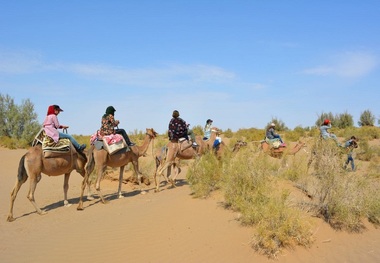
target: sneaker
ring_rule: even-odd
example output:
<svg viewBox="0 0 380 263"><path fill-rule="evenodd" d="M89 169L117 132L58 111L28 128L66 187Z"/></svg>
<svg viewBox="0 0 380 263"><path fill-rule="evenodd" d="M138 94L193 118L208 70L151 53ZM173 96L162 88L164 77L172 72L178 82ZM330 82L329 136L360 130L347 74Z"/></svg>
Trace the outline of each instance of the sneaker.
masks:
<svg viewBox="0 0 380 263"><path fill-rule="evenodd" d="M281 143L280 146L282 147L286 147L286 143Z"/></svg>
<svg viewBox="0 0 380 263"><path fill-rule="evenodd" d="M131 142L127 145L129 146L131 147L136 145L134 144L136 143Z"/></svg>
<svg viewBox="0 0 380 263"><path fill-rule="evenodd" d="M198 147L198 144L195 142L193 142L192 146L194 147Z"/></svg>

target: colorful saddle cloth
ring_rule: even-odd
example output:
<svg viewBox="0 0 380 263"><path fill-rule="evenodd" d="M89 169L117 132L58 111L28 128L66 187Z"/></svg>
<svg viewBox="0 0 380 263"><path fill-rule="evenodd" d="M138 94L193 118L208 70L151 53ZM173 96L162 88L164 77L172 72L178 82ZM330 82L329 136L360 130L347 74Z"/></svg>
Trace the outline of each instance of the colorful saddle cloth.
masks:
<svg viewBox="0 0 380 263"><path fill-rule="evenodd" d="M42 149L45 153L45 151L64 152L69 152L70 150L70 140L66 138L60 139L59 138L58 142L54 142L54 140L48 136L44 136L42 143Z"/></svg>
<svg viewBox="0 0 380 263"><path fill-rule="evenodd" d="M40 144L42 145L42 149L44 152L53 151L51 152L65 153L69 152L71 147L71 143L69 139L64 138L59 140L58 142L54 142L54 140L48 136L46 134L43 128L37 133L31 146L37 146L35 145Z"/></svg>
<svg viewBox="0 0 380 263"><path fill-rule="evenodd" d="M96 132L96 133L92 135L90 139L90 142L93 146L94 144L97 149L105 149L110 155L119 151L123 149L125 149L129 152L129 148L124 139L122 135L118 134L107 135L103 136L100 135L99 131Z"/></svg>

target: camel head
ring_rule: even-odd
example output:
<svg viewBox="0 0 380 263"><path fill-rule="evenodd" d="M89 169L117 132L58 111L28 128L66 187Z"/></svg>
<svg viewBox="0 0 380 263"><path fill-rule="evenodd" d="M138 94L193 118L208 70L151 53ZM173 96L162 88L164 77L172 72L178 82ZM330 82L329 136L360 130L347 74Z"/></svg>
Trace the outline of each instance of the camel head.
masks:
<svg viewBox="0 0 380 263"><path fill-rule="evenodd" d="M218 134L219 136L221 133L220 129L216 128L218 127L212 127L211 130L211 132L214 132Z"/></svg>
<svg viewBox="0 0 380 263"><path fill-rule="evenodd" d="M239 140L238 140L234 146L232 151L235 152L235 151L239 151L241 147L247 146L247 142L246 142Z"/></svg>
<svg viewBox="0 0 380 263"><path fill-rule="evenodd" d="M153 139L156 138L158 133L152 128L146 128L146 133L149 137Z"/></svg>

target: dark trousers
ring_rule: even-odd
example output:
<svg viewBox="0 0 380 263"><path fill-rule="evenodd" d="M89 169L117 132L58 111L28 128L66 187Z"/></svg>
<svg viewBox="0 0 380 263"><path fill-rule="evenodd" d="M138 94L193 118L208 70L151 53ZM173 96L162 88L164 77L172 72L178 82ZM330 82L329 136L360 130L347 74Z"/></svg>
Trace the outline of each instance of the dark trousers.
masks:
<svg viewBox="0 0 380 263"><path fill-rule="evenodd" d="M125 140L128 146L129 145L131 144L131 142L125 130L123 129L115 129L115 133L118 134L122 135Z"/></svg>

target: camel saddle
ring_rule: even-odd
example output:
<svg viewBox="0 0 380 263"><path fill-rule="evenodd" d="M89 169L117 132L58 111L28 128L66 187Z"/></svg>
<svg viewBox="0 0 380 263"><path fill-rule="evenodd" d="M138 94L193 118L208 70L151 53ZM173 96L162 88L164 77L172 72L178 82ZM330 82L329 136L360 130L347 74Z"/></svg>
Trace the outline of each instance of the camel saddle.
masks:
<svg viewBox="0 0 380 263"><path fill-rule="evenodd" d="M265 140L271 147L276 148L274 149L280 148L281 144L280 140L278 138L272 139L265 138Z"/></svg>
<svg viewBox="0 0 380 263"><path fill-rule="evenodd" d="M42 146L43 154L45 158L49 158L58 157L63 155L67 155L72 154L73 150L75 154L75 150L71 143L69 139L65 138L59 139L58 142L54 142L54 140L50 137L46 135L43 129L41 129L37 134L34 139L32 146L37 146L35 145L41 144Z"/></svg>
<svg viewBox="0 0 380 263"><path fill-rule="evenodd" d="M96 133L91 136L90 143L94 145L96 149L100 150L104 149L111 155L122 150L126 151L125 152L130 150L130 149L123 137L119 134L108 135L104 135L102 136L98 130Z"/></svg>

